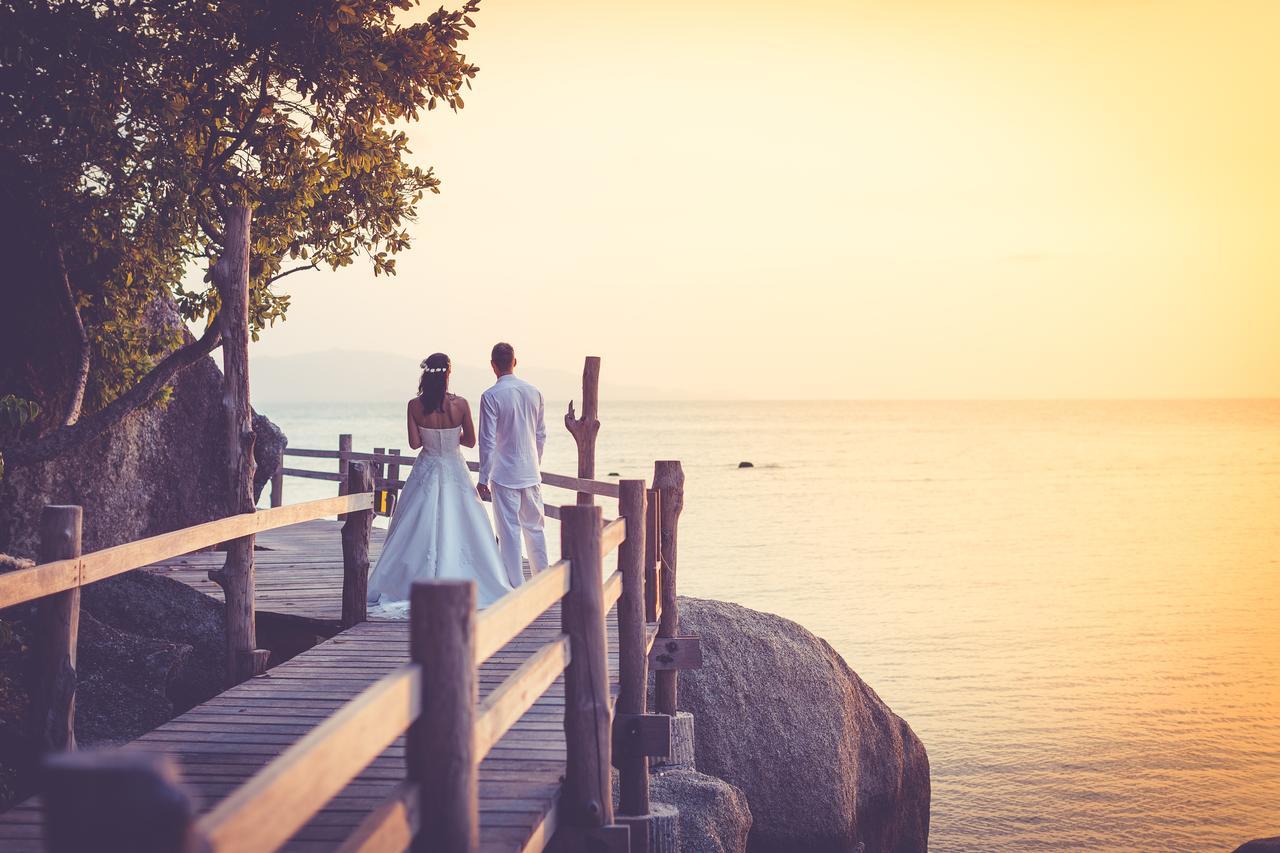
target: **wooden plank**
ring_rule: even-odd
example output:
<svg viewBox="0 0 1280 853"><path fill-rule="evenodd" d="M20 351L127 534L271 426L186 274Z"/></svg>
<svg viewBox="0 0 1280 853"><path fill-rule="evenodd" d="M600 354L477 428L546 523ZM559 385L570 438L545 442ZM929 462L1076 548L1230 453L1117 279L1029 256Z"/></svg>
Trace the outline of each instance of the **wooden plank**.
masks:
<svg viewBox="0 0 1280 853"><path fill-rule="evenodd" d="M373 810L338 849L338 853L401 853L409 848L419 825L417 785L403 781L383 803Z"/></svg>
<svg viewBox="0 0 1280 853"><path fill-rule="evenodd" d="M625 518L617 518L604 525L601 535L601 549L602 557L608 555L622 543L627 534L627 523Z"/></svg>
<svg viewBox="0 0 1280 853"><path fill-rule="evenodd" d="M556 602L562 598L568 590L570 573L567 561L561 560L527 581L513 592L506 595L480 613L477 620L476 643L476 663L480 664L504 646Z"/></svg>
<svg viewBox="0 0 1280 853"><path fill-rule="evenodd" d="M290 455L304 457L323 458L338 459L338 451L334 450L320 449L312 449L296 448L288 445L283 451L284 455Z"/></svg>
<svg viewBox="0 0 1280 853"><path fill-rule="evenodd" d="M344 478L343 474L335 472L324 472L285 467L281 469L281 475L308 479L312 479L338 482L342 482Z"/></svg>
<svg viewBox="0 0 1280 853"><path fill-rule="evenodd" d="M283 752L279 758L220 803L197 824L212 850L274 849L285 842L354 777L396 739L420 713L421 671L409 664L384 677Z"/></svg>
<svg viewBox="0 0 1280 853"><path fill-rule="evenodd" d="M80 558L53 561L0 575L0 609L35 600L50 595L73 589L80 585L82 562Z"/></svg>
<svg viewBox="0 0 1280 853"><path fill-rule="evenodd" d="M311 501L250 513L244 513L90 553L82 557L82 584L88 584L166 559L242 537L316 518L372 508L372 493L364 493Z"/></svg>
<svg viewBox="0 0 1280 853"><path fill-rule="evenodd" d="M623 590L623 577L621 572L616 570L603 581L603 605L606 611L615 604L619 599Z"/></svg>
<svg viewBox="0 0 1280 853"><path fill-rule="evenodd" d="M568 635L563 635L545 645L521 665L484 699L480 706L474 728L474 754L477 761L483 758L496 743L551 685L562 673L571 660Z"/></svg>

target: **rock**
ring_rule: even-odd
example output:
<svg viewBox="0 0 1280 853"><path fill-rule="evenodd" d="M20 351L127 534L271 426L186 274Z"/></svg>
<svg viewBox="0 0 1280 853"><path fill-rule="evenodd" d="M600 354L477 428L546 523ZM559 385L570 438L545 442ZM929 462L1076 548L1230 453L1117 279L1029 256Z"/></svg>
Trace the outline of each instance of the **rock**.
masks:
<svg viewBox="0 0 1280 853"><path fill-rule="evenodd" d="M651 801L673 806L679 810L680 853L742 853L747 850L748 835L752 825L752 818L747 799L741 790L720 779L690 770L678 770L655 775L651 779Z"/></svg>
<svg viewBox="0 0 1280 853"><path fill-rule="evenodd" d="M103 436L47 463L8 469L0 480L0 550L29 556L36 553L39 515L44 504L76 504L84 507L82 542L86 552L207 521L224 515L220 485L225 481L225 438L221 408L222 374L212 357L205 357L181 372L174 382L170 400L132 413ZM280 430L266 418L255 418L255 456L268 479L286 442ZM156 308L154 323L186 330L171 303Z"/></svg>
<svg viewBox="0 0 1280 853"><path fill-rule="evenodd" d="M127 633L105 624L87 613L81 613L75 724L77 740L86 744L116 744L131 740L174 717L174 704L168 693L176 675L192 652L191 646Z"/></svg>
<svg viewBox="0 0 1280 853"><path fill-rule="evenodd" d="M252 418L252 428L255 436L254 453L255 467L254 484L254 500L260 499L263 490L270 481L274 473L282 466L284 454L288 441L281 429L271 420L255 411Z"/></svg>
<svg viewBox="0 0 1280 853"><path fill-rule="evenodd" d="M738 464L738 468L742 469L753 468L754 466L752 462L746 461L742 461Z"/></svg>
<svg viewBox="0 0 1280 853"><path fill-rule="evenodd" d="M0 574L27 568L34 566L34 561L27 559L3 553L0 553Z"/></svg>
<svg viewBox="0 0 1280 853"><path fill-rule="evenodd" d="M1237 848L1233 853L1280 853L1280 836L1253 840Z"/></svg>
<svg viewBox="0 0 1280 853"><path fill-rule="evenodd" d="M724 602L681 597L681 631L701 636L704 667L680 674L680 707L695 714L697 769L723 779L745 792L753 819L748 848L755 853L794 851L851 851L863 842L868 853L908 853L927 850L930 788L926 750L905 721L896 716L827 643L790 620Z"/></svg>
<svg viewBox="0 0 1280 853"><path fill-rule="evenodd" d="M187 646L190 654L176 667L166 689L175 713L180 713L224 690L225 654L223 605L206 595L176 580L142 571L135 571L84 587L82 594L82 609L107 625L135 636ZM82 636L81 649L87 643Z"/></svg>

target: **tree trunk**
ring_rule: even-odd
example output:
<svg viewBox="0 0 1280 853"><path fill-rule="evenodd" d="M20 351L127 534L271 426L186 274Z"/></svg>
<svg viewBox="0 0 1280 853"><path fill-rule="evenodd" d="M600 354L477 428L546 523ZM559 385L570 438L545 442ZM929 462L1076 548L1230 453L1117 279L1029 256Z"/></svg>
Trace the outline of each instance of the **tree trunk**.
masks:
<svg viewBox="0 0 1280 853"><path fill-rule="evenodd" d="M218 315L223 341L223 404L227 446L227 470L225 511L228 515L253 512L254 440L249 393L248 356L249 329L248 323L249 259L251 212L246 205L236 205L231 210L226 223L226 249L213 268L213 282L219 294L221 305ZM247 536L227 543L227 558L222 570L210 575L224 590L228 681L232 686L260 673L265 665L267 652L257 651L254 603L254 536Z"/></svg>

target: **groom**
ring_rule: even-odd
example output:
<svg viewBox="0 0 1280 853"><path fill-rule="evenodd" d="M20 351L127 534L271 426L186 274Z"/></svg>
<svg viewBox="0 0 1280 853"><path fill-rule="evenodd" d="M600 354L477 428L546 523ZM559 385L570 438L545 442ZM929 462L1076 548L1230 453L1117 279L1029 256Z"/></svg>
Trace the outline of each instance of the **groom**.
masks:
<svg viewBox="0 0 1280 853"><path fill-rule="evenodd" d="M516 362L513 346L500 341L491 350L491 365L498 381L481 395L478 437L479 451L479 496L493 503L500 552L511 586L523 584L520 537L522 533L530 565L535 574L548 566L544 529L544 514L540 486L540 464L546 437L543 396L538 389L513 375Z"/></svg>

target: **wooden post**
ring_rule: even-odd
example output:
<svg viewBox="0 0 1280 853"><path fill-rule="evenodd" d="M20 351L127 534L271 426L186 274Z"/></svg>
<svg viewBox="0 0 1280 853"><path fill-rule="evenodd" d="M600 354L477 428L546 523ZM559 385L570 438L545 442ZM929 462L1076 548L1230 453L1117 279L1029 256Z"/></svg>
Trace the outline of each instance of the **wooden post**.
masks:
<svg viewBox="0 0 1280 853"><path fill-rule="evenodd" d="M619 714L640 715L645 713L648 676L644 587L646 489L644 480L622 480L619 485L619 516L626 519L628 533L618 549L618 567L622 575L622 591L618 606L620 691L617 708ZM649 811L648 757L637 750L618 756L621 813L629 815L646 815Z"/></svg>
<svg viewBox="0 0 1280 853"><path fill-rule="evenodd" d="M377 488L380 481L384 480L384 464L380 461L374 461L373 465L374 487ZM385 455L385 448L375 447L373 452L377 455Z"/></svg>
<svg viewBox="0 0 1280 853"><path fill-rule="evenodd" d="M347 478L349 463L349 455L352 450L352 434L339 434L339 441L338 472L341 476L338 488L338 495L346 494Z"/></svg>
<svg viewBox="0 0 1280 853"><path fill-rule="evenodd" d="M272 508L282 506L283 502L283 490L284 476L282 472L283 466L283 459L280 468L273 474L271 479L270 500L270 505Z"/></svg>
<svg viewBox="0 0 1280 853"><path fill-rule="evenodd" d="M595 444L600 425L598 418L598 388L601 359L596 356L589 356L585 358L583 377L582 418L575 418L574 402L570 401L565 418L565 425L574 438L578 452L578 478L595 479ZM593 505L594 495L586 492L577 492L577 505Z"/></svg>
<svg viewBox="0 0 1280 853"><path fill-rule="evenodd" d="M97 851L129 851L133 853L193 853L197 850L193 804L180 782L176 762L173 756L125 748L82 752L50 756L43 769L42 791L45 849L52 853L93 853Z"/></svg>
<svg viewBox="0 0 1280 853"><path fill-rule="evenodd" d="M387 476L388 484L387 488L397 494L399 487L395 484L399 479L399 469L400 467L398 462L390 462L387 466ZM388 454L392 456L401 456L401 450L393 448L388 450Z"/></svg>
<svg viewBox="0 0 1280 853"><path fill-rule="evenodd" d="M248 350L249 335L248 316L250 230L252 215L248 205L238 204L232 207L227 218L225 251L212 268L212 278L221 301L217 317L221 327L224 381L223 388L223 408L229 465L225 490L227 515L255 512L253 490L254 468L254 437L249 395ZM254 537L250 535L226 543L227 556L223 569L210 571L210 578L219 584L224 592L228 682L232 686L264 671L268 652L256 649L256 636L254 590Z"/></svg>
<svg viewBox="0 0 1280 853"><path fill-rule="evenodd" d="M660 610L660 540L661 522L660 518L661 500L659 489L647 489L647 506L645 532L645 618L648 623L657 623Z"/></svg>
<svg viewBox="0 0 1280 853"><path fill-rule="evenodd" d="M32 716L38 742L44 750L75 750L74 732L77 650L81 592L79 587L45 597L38 604L39 691ZM40 520L39 563L81 557L82 507L48 505L43 508Z"/></svg>
<svg viewBox="0 0 1280 853"><path fill-rule="evenodd" d="M679 630L677 595L677 534L678 522L683 506L684 476L680 461L659 461L655 463L654 486L660 493L661 515L660 523L659 550L661 562L660 583L661 609L658 638L676 637ZM663 670L655 673L655 693L657 712L674 716L678 705L677 670Z"/></svg>
<svg viewBox="0 0 1280 853"><path fill-rule="evenodd" d="M410 651L412 661L422 667L420 717L409 729L406 753L408 777L418 784L420 826L411 850L469 853L478 849L479 835L478 763L474 754L474 719L478 693L475 651L476 598L474 581L450 581L415 582L410 592Z"/></svg>
<svg viewBox="0 0 1280 853"><path fill-rule="evenodd" d="M369 569L369 542L374 513L372 509L346 513L341 534L344 572L343 576L342 609L341 623L344 629L367 620L367 593ZM355 494L371 491L373 487L373 478L370 462L352 462L348 469L347 494Z"/></svg>
<svg viewBox="0 0 1280 853"><path fill-rule="evenodd" d="M570 638L571 661L565 671L565 729L567 754L565 780L560 801L562 823L577 830L593 830L614 823L611 789L611 728L605 612L603 602L601 542L602 508L591 506L563 506L561 512L561 555L570 561L570 589L562 601L562 629Z"/></svg>

